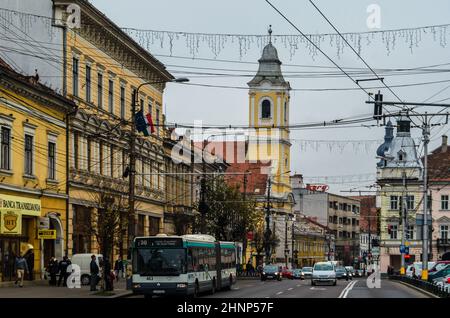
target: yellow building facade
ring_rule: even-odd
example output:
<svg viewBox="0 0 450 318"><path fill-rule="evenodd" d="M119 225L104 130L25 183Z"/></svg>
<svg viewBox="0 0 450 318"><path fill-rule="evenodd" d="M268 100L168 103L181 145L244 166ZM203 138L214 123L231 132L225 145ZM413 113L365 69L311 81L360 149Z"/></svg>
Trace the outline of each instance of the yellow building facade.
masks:
<svg viewBox="0 0 450 318"><path fill-rule="evenodd" d="M0 63L0 138L1 142L0 153L0 282L14 279L14 261L17 254L25 255L33 278L39 278L48 259L52 256L62 257L67 248L66 231L67 227L66 208L67 201L66 188L66 116L76 108L74 104L38 82L35 77L27 77L15 72L4 63ZM50 229L53 234L46 239L40 239L39 229Z"/></svg>
<svg viewBox="0 0 450 318"><path fill-rule="evenodd" d="M71 119L70 130L70 159L69 254L98 252L99 248L91 229L99 210L98 193L108 193L122 203L123 214L127 215L128 207L129 179L123 175L129 164L129 149L131 110L132 96L141 83L151 83L140 88L136 109L152 115L156 130L152 135L146 137L138 133L136 143L135 231L135 235L154 235L164 231L164 214L166 194L165 177L165 153L163 147L163 120L162 97L165 83L173 79L162 64L134 41L102 13L87 1L55 1L55 15L58 21L65 21L67 17L66 8L73 3L79 4L81 11L81 24L79 28L67 29L66 44L67 96L78 105L77 115ZM123 228L116 244L114 258L127 249L127 229Z"/></svg>

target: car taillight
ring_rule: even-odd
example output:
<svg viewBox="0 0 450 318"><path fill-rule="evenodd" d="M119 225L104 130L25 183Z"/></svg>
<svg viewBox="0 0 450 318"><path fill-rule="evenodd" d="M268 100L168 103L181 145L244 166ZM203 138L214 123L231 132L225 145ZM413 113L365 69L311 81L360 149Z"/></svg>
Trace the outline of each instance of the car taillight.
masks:
<svg viewBox="0 0 450 318"><path fill-rule="evenodd" d="M450 277L448 277L446 281L447 284L450 284Z"/></svg>

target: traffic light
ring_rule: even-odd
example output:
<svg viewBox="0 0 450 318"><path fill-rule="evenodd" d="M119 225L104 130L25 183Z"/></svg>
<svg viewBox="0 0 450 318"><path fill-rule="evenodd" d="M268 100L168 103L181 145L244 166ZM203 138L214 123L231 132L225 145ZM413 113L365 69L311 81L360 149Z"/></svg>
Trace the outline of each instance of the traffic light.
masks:
<svg viewBox="0 0 450 318"><path fill-rule="evenodd" d="M382 95L379 90L378 92L375 96L374 110L374 114L373 118L376 119L380 119L380 118L382 115L382 109L383 95Z"/></svg>

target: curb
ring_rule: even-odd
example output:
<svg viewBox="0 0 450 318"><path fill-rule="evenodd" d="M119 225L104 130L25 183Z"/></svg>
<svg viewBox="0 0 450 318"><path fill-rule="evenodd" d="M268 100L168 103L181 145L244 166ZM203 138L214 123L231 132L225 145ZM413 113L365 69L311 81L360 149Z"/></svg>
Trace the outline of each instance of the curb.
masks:
<svg viewBox="0 0 450 318"><path fill-rule="evenodd" d="M419 288L413 285L406 283L402 281L395 280L391 280L389 281L394 281L398 283L400 283L406 286L422 293L430 297L435 298L442 298L434 294Z"/></svg>

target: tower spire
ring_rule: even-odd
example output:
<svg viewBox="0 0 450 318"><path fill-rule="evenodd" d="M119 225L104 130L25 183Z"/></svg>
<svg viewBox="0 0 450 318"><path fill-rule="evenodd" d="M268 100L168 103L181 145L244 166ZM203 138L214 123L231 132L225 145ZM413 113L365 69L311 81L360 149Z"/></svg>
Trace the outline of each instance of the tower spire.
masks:
<svg viewBox="0 0 450 318"><path fill-rule="evenodd" d="M272 33L272 25L269 25L268 33L269 35L269 43L272 43L271 39Z"/></svg>

